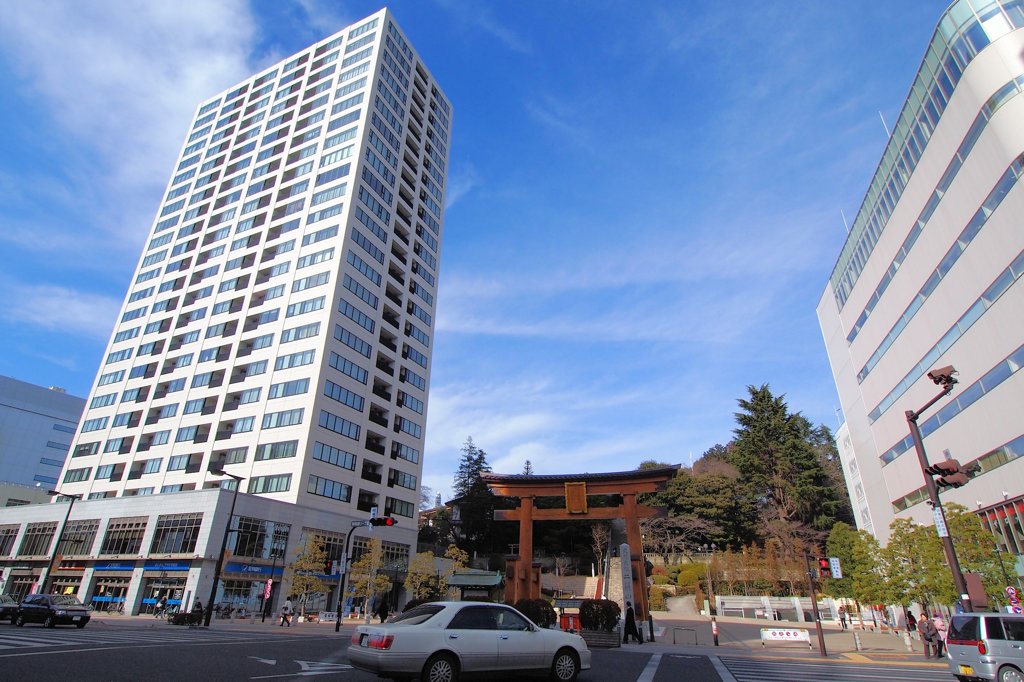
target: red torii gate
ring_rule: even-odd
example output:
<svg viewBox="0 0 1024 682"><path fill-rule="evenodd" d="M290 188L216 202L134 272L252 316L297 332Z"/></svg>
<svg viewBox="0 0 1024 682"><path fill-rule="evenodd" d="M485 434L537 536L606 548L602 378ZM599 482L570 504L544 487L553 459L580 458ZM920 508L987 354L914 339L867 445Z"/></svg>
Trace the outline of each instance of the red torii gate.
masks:
<svg viewBox="0 0 1024 682"><path fill-rule="evenodd" d="M520 522L519 554L507 556L505 598L510 604L524 598L535 599L540 597L540 571L533 561L533 521L624 519L630 554L635 611L639 619L648 613L648 602L639 519L658 516L664 511L636 503L636 494L663 491L668 481L676 475L680 465L622 472L548 475L513 475L482 473L481 478L497 496L520 498L520 507L510 510L494 510L494 520L516 520ZM621 506L590 508L587 503L588 495L621 495L623 500ZM536 509L533 503L537 497L562 497L566 500L565 509Z"/></svg>

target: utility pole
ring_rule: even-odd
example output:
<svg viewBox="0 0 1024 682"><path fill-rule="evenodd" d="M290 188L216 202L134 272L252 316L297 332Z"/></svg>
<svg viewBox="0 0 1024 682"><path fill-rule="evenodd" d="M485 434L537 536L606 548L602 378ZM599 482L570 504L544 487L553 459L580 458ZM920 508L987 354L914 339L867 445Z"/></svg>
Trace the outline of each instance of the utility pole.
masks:
<svg viewBox="0 0 1024 682"><path fill-rule="evenodd" d="M806 549L804 553L812 611L817 631L817 636L819 644L820 656L827 657L819 609L817 605L814 575L811 568L810 559Z"/></svg>

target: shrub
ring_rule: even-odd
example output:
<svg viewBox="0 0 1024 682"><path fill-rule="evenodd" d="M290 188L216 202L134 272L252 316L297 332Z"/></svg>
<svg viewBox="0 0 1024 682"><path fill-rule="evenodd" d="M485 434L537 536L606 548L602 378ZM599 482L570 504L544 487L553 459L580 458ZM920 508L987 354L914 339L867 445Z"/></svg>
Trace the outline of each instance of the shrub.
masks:
<svg viewBox="0 0 1024 682"><path fill-rule="evenodd" d="M653 611L662 611L666 610L666 591L657 587L652 587L649 591L649 608Z"/></svg>
<svg viewBox="0 0 1024 682"><path fill-rule="evenodd" d="M703 563L690 564L682 565L677 575L675 583L687 593L693 593L701 582L705 581L706 573L706 569Z"/></svg>
<svg viewBox="0 0 1024 682"><path fill-rule="evenodd" d="M610 632L614 631L620 617L621 609L617 603L609 600L586 599L581 602L579 610L581 627L585 630L594 630Z"/></svg>
<svg viewBox="0 0 1024 682"><path fill-rule="evenodd" d="M411 599L404 605L402 611L404 612L409 610L417 606L435 601L438 601L435 599Z"/></svg>
<svg viewBox="0 0 1024 682"><path fill-rule="evenodd" d="M544 599L522 599L513 604L515 608L525 615L532 621L539 626L544 628L548 628L555 624L557 620L557 616L555 611L550 602Z"/></svg>
<svg viewBox="0 0 1024 682"><path fill-rule="evenodd" d="M659 585L666 585L670 583L670 580L668 576L663 574L655 574L653 577L654 584Z"/></svg>
<svg viewBox="0 0 1024 682"><path fill-rule="evenodd" d="M664 566L655 566L652 570L652 576L667 576L668 572Z"/></svg>

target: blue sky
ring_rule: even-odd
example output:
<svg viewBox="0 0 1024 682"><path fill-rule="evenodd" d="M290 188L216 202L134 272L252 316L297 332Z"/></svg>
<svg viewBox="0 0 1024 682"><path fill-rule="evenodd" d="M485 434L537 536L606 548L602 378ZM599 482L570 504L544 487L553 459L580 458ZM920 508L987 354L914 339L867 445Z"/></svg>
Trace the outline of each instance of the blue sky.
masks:
<svg viewBox="0 0 1024 682"><path fill-rule="evenodd" d="M894 123L944 5L918 0L884 3L788 0L784 2L683 2L398 0L388 5L454 105L453 135L423 483L447 496L465 437L486 450L494 471L519 473L528 458L538 473L628 470L646 459L685 463L731 437L737 402L748 384L767 383L813 422L835 427L837 399L814 310L846 235L842 215L852 222L887 139L880 116ZM304 0L36 1L9 4L0 23L0 123L0 374L86 396L192 114L198 102L382 7L372 2Z"/></svg>

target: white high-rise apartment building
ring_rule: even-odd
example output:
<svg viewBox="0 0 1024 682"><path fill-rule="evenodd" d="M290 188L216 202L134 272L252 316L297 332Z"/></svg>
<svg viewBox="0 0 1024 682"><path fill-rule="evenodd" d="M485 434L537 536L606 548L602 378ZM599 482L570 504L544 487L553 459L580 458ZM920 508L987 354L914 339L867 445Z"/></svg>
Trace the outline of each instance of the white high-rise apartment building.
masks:
<svg viewBox="0 0 1024 682"><path fill-rule="evenodd" d="M919 417L930 463L950 457L980 467L980 473L963 487L942 490L942 501L959 503L978 513L1007 551L1024 555L1024 370L1024 232L1020 223L1024 212L1024 41L1024 5L1018 0L957 0L942 15L883 156L817 310L846 421L836 435L857 522L884 543L897 516L932 523L923 474L909 432L906 411L918 411L942 390L926 376L932 370L952 365L958 371L956 388Z"/></svg>
<svg viewBox="0 0 1024 682"><path fill-rule="evenodd" d="M234 485L233 481L207 473L211 461L243 479L242 492L363 518L372 508L413 522L418 508L451 120L450 104L387 10L382 10L200 104L190 126L105 354L60 481L61 492L96 499L137 496Z"/></svg>

